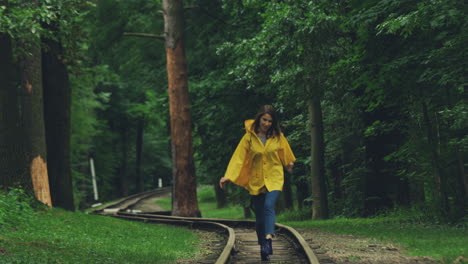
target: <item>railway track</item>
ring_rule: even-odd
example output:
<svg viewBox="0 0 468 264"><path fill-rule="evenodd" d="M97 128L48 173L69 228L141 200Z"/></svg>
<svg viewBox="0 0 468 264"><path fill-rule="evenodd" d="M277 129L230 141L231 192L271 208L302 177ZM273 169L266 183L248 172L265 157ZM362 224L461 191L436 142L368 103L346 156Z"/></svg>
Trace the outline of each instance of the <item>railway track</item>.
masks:
<svg viewBox="0 0 468 264"><path fill-rule="evenodd" d="M146 192L131 196L93 212L97 214L110 215L117 218L148 223L159 223L183 226L217 233L219 238L211 242L210 247L213 256L208 257L207 259L196 261L196 263L214 263L218 264L237 263L241 264L254 263L260 263L260 247L257 243L257 239L255 231L255 221L209 218L183 217L172 216L153 212L142 212L133 208L138 208L138 204L143 202L148 199L172 191L169 189ZM309 245L295 229L281 224L276 224L276 236L273 241L273 255L270 255L270 261L261 263L289 263L300 264L304 263L317 264L334 263L321 256L317 257Z"/></svg>

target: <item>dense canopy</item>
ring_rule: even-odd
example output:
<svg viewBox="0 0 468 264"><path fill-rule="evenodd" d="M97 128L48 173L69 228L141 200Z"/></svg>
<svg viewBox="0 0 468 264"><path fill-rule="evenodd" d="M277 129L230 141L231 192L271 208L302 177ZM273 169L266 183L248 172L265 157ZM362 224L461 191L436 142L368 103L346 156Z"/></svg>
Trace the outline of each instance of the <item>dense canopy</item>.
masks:
<svg viewBox="0 0 468 264"><path fill-rule="evenodd" d="M192 0L183 2L183 28L189 95L193 149L196 183L212 184L217 190L218 206L225 206L227 194L235 201L248 207L244 193L235 187L224 193L216 187L243 132L243 121L252 117L262 104L273 104L279 113L283 132L289 141L297 159L293 174L287 174L281 207L292 209L312 205L314 219L341 216L368 216L389 208L413 206L438 219L454 221L464 218L468 188L466 175L468 115L465 89L467 21L462 0L438 0L295 1L231 0ZM49 180L52 204L69 209L87 207L95 203L88 158L93 157L100 202L158 187L160 180L164 186L173 184L173 168L166 56L167 40L161 2L144 0L120 1L39 0L31 1L7 0L0 3L0 187L21 185L32 190L31 176ZM48 167L30 168L31 159L41 156Z"/></svg>

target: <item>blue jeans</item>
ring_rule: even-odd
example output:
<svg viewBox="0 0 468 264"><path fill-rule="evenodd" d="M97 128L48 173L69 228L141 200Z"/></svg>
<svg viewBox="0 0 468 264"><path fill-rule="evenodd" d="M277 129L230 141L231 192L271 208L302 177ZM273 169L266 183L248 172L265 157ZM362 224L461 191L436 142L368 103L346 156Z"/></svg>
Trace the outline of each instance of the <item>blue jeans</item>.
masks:
<svg viewBox="0 0 468 264"><path fill-rule="evenodd" d="M275 221L275 203L281 192L279 191L273 191L269 192L251 196L252 203L254 207L256 218L256 231L259 245L263 245L265 242L265 236L268 234L274 235Z"/></svg>

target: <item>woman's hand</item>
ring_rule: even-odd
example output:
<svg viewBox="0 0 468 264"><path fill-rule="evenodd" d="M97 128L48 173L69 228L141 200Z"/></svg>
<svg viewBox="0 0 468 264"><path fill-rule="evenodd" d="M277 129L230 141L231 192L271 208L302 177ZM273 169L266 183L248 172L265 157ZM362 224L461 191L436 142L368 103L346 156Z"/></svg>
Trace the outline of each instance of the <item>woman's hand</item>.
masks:
<svg viewBox="0 0 468 264"><path fill-rule="evenodd" d="M222 177L219 182L219 185L221 189L223 188L223 184L227 182L231 182L230 181L228 178L224 177Z"/></svg>
<svg viewBox="0 0 468 264"><path fill-rule="evenodd" d="M294 165L294 163L292 162L290 163L286 166L286 170L290 173L291 173Z"/></svg>

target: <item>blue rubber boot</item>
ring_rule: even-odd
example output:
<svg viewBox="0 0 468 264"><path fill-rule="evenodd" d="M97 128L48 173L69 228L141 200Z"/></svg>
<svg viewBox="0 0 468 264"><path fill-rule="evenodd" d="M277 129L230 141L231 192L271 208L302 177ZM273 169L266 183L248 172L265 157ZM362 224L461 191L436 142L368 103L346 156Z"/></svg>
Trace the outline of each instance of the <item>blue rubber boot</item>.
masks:
<svg viewBox="0 0 468 264"><path fill-rule="evenodd" d="M264 261L270 261L270 259L269 255L266 250L264 245L262 246L261 247L261 251L260 249L261 256L261 260Z"/></svg>
<svg viewBox="0 0 468 264"><path fill-rule="evenodd" d="M272 239L266 239L265 246L265 250L268 255L272 255L273 254L272 243Z"/></svg>

